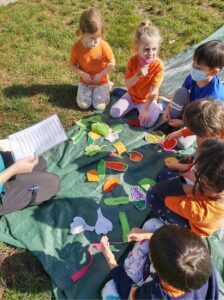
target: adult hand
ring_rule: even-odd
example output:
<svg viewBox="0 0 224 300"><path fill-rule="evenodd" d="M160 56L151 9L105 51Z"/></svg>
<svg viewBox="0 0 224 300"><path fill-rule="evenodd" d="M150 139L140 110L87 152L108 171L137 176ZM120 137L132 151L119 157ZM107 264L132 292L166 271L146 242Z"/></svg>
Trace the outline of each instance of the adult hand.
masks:
<svg viewBox="0 0 224 300"><path fill-rule="evenodd" d="M167 135L166 139L169 140L178 138L182 136L182 131L180 130L173 132Z"/></svg>
<svg viewBox="0 0 224 300"><path fill-rule="evenodd" d="M17 160L12 166L14 168L15 174L27 173L31 173L32 172L34 167L38 164L38 157L31 156L33 157L29 157Z"/></svg>

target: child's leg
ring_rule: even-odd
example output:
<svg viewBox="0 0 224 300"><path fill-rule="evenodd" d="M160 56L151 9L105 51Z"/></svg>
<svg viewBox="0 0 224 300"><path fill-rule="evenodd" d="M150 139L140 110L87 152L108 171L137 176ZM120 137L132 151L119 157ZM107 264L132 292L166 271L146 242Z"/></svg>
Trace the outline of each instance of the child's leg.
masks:
<svg viewBox="0 0 224 300"><path fill-rule="evenodd" d="M77 104L81 109L87 109L91 106L93 99L93 88L91 86L81 83L78 84L77 100L76 98Z"/></svg>
<svg viewBox="0 0 224 300"><path fill-rule="evenodd" d="M99 110L104 110L109 103L110 101L110 84L108 83L101 85L93 88L93 105L94 109Z"/></svg>
<svg viewBox="0 0 224 300"><path fill-rule="evenodd" d="M114 280L111 280L107 282L101 292L102 299L105 300L121 300L121 298L120 298L118 293L116 287Z"/></svg>
<svg viewBox="0 0 224 300"><path fill-rule="evenodd" d="M150 117L150 121L146 123L140 122L141 127L147 128L151 127L155 124L158 119L160 114L162 111L161 105L156 102L158 101L153 101L150 105L148 109L148 112ZM139 104L137 107L138 111L140 112L143 106L143 104Z"/></svg>
<svg viewBox="0 0 224 300"><path fill-rule="evenodd" d="M60 180L58 176L49 173L43 172L33 172L28 174L18 174L15 180L7 182L4 186L1 199L0 210L0 215L4 215L8 213L20 210L30 205L37 205L43 202L48 200L57 194L60 188Z"/></svg>
<svg viewBox="0 0 224 300"><path fill-rule="evenodd" d="M171 119L181 119L183 114L184 108L189 102L190 100L190 95L189 91L185 88L181 87L182 88L177 89L174 95L173 99L171 103L170 113Z"/></svg>
<svg viewBox="0 0 224 300"><path fill-rule="evenodd" d="M196 136L194 135L186 137L181 137L177 139L177 144L179 148L185 150L191 147L196 141Z"/></svg>
<svg viewBox="0 0 224 300"><path fill-rule="evenodd" d="M182 182L179 178L175 178L170 180L157 183L152 189L148 191L147 196L147 202L153 213L167 223L171 224L175 224L186 227L190 227L189 226L188 220L175 213L165 206L165 198L168 196L172 196L185 195L184 191L182 187Z"/></svg>
<svg viewBox="0 0 224 300"><path fill-rule="evenodd" d="M111 108L110 110L110 114L113 118L117 118L121 117L125 115L130 111L136 108L137 106L132 103L132 99L129 93L125 93Z"/></svg>
<svg viewBox="0 0 224 300"><path fill-rule="evenodd" d="M160 182L166 180L170 180L175 178L179 178L178 174L174 171L170 169L165 167L166 168L162 168L159 172L157 176L157 180L155 181Z"/></svg>

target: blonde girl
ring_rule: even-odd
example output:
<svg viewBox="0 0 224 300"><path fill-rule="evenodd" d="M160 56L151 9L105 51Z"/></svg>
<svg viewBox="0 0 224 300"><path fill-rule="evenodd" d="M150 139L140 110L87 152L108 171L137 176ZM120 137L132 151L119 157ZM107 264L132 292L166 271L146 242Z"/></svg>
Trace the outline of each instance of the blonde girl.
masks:
<svg viewBox="0 0 224 300"><path fill-rule="evenodd" d="M128 91L112 106L110 113L112 117L117 118L124 116L130 111L134 109L137 109L139 113L139 117L140 125L147 128L153 126L157 120L161 111L161 107L158 105L157 101L159 93L159 88L163 80L164 74L164 66L162 61L157 57L162 39L159 29L153 25L152 25L150 21L145 21L140 23L135 32L133 42L133 49L134 55L129 59L127 68L125 74L125 85Z"/></svg>

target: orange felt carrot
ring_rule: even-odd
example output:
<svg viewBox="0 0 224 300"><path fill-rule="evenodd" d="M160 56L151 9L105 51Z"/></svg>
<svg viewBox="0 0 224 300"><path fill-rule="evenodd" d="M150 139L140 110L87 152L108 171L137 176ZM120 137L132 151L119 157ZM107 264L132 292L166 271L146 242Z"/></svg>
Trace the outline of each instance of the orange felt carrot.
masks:
<svg viewBox="0 0 224 300"><path fill-rule="evenodd" d="M105 192L109 192L115 188L115 187L119 182L119 178L112 177L108 177L103 186L103 191Z"/></svg>
<svg viewBox="0 0 224 300"><path fill-rule="evenodd" d="M89 170L87 173L87 180L90 182L99 182L100 180L99 175L98 177L98 172L95 170Z"/></svg>
<svg viewBox="0 0 224 300"><path fill-rule="evenodd" d="M124 172L128 169L128 165L122 162L121 162L105 161L105 164L107 168L118 171L123 172Z"/></svg>

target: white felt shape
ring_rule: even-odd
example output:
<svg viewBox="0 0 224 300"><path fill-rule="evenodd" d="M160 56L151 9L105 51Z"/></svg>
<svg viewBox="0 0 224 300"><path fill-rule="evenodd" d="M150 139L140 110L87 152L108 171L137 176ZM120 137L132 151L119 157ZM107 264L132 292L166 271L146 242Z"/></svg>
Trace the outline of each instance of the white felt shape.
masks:
<svg viewBox="0 0 224 300"><path fill-rule="evenodd" d="M95 225L95 230L98 235L101 234L106 234L110 231L112 231L113 226L110 220L109 220L102 215L102 212L100 207L97 211L97 215L98 215L97 221Z"/></svg>
<svg viewBox="0 0 224 300"><path fill-rule="evenodd" d="M74 234L78 234L84 231L84 230L93 231L95 227L87 225L85 221L82 217L76 217L72 220L74 221L70 224L70 233L76 235Z"/></svg>
<svg viewBox="0 0 224 300"><path fill-rule="evenodd" d="M105 141L106 140L112 143L118 139L119 139L119 135L116 133L111 133L105 137Z"/></svg>

